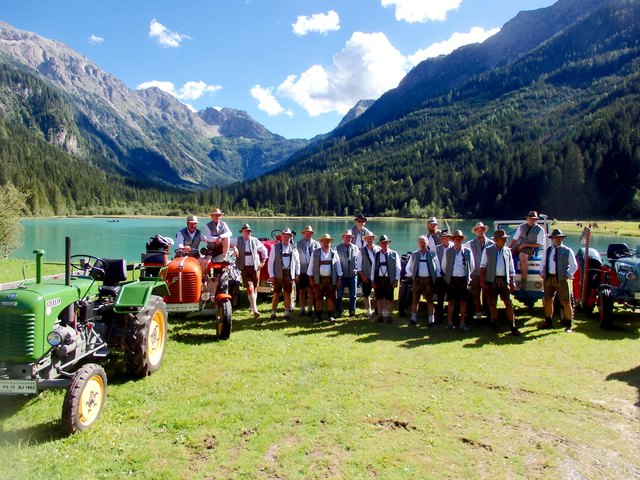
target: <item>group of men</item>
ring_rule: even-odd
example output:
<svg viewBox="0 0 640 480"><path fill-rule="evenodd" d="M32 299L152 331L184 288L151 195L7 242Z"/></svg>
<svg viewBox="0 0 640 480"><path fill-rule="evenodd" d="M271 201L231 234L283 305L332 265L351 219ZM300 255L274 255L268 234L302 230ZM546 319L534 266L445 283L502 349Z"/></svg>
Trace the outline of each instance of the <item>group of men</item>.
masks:
<svg viewBox="0 0 640 480"><path fill-rule="evenodd" d="M347 291L348 316L353 317L356 311L356 289L360 286L367 317L376 321L393 323L394 292L400 282L402 265L400 254L390 248L391 238L381 234L376 245L376 235L366 227L367 218L360 214L354 218L355 224L342 234L340 243L333 248L334 239L327 233L315 240L313 226L307 225L302 231L302 238L293 244L293 232L288 228L283 229L279 241L269 250L256 238L248 224L242 226L239 237L232 238L231 230L221 218L223 214L219 209L214 209L203 233L197 229L197 218L191 214L187 219L187 226L177 233L177 247L186 251L198 248L202 241L217 254L226 255L232 246L236 251L236 267L240 270L252 313L257 318L260 314L257 308L257 289L260 269L266 264L273 287L271 318L275 318L282 293L284 297L284 317L288 320L291 310L292 284L297 284L300 315L314 316L316 321L322 321L324 312L329 323L343 315L343 300ZM453 329L455 312L459 313L459 330L470 330L465 321L469 294L472 299L476 319L482 318L482 296L489 311L489 326L498 329L498 298L502 299L512 335L519 335L511 295L516 288L514 258L519 259L521 275L520 288L526 288L528 260L537 249L543 249L541 272L544 282L544 302L545 320L541 328L552 328L553 298L557 294L562 304L566 331L570 332L572 315L568 283L578 268L573 251L562 243L566 235L556 228L549 236L553 243L545 250L545 231L537 224L538 214L531 210L507 246L508 234L503 230L496 230L491 238L487 237L488 226L479 221L472 230L475 237L467 242L463 231L439 230L437 217L427 219L427 233L418 237L418 249L410 254L405 269L405 276L411 279L413 295L410 324L416 324L421 297L427 302L427 325L435 327L437 317L444 317L444 301L447 300L445 329ZM375 291L375 305L370 296Z"/></svg>

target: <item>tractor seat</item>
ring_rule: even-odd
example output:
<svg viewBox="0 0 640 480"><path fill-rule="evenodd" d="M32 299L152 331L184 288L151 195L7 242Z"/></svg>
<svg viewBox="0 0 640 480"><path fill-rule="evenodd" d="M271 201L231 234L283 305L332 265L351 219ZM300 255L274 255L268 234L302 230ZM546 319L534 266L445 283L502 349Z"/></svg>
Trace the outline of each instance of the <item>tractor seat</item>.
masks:
<svg viewBox="0 0 640 480"><path fill-rule="evenodd" d="M104 276L103 285L99 287L99 292L100 296L116 297L120 288L118 283L127 280L127 267L125 259L102 259L104 263Z"/></svg>
<svg viewBox="0 0 640 480"><path fill-rule="evenodd" d="M631 254L628 246L624 243L613 243L608 246L607 251L607 257L610 261L614 261L621 258L630 256Z"/></svg>

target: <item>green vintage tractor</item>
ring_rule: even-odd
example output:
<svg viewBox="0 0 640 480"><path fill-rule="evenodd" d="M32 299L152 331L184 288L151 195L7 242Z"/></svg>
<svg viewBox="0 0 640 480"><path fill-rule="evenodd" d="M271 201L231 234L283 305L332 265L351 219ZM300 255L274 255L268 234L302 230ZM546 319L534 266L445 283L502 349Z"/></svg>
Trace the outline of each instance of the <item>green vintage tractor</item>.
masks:
<svg viewBox="0 0 640 480"><path fill-rule="evenodd" d="M168 330L166 308L162 296L168 294L168 288L163 279L152 276L128 282L127 265L125 259L106 259L88 255L70 255L70 239L66 238L66 263L64 279L42 279L43 250L36 250L36 279L22 283L16 288L0 291L0 395L34 395L45 389L66 388L62 411L62 425L69 434L87 429L99 418L105 399L107 380L104 368L99 363L118 351L123 353L117 364L131 377L144 377L153 373L160 367L164 355Z"/></svg>

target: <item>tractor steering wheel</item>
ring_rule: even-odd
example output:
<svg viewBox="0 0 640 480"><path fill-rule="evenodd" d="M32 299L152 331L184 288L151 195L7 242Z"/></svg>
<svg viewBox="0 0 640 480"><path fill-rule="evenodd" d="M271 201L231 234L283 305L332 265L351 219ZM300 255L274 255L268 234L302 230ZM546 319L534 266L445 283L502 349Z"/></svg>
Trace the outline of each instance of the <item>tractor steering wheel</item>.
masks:
<svg viewBox="0 0 640 480"><path fill-rule="evenodd" d="M106 264L102 258L91 255L79 254L70 257L70 265L74 271L80 271L85 276L89 275L94 278L104 277L105 273Z"/></svg>
<svg viewBox="0 0 640 480"><path fill-rule="evenodd" d="M276 239L277 239L277 235L278 236L282 233L282 229L275 229L271 231L271 238Z"/></svg>

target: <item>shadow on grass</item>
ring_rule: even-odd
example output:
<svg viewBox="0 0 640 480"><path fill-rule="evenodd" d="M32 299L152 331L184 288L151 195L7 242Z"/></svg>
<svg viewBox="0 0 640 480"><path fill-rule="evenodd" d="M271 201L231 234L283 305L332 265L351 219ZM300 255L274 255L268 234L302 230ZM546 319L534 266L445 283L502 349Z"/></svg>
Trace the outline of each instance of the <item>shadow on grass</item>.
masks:
<svg viewBox="0 0 640 480"><path fill-rule="evenodd" d="M37 445L55 441L66 437L67 435L64 431L60 422L56 420L31 426L24 428L10 431L0 430L0 445L18 445L22 446Z"/></svg>
<svg viewBox="0 0 640 480"><path fill-rule="evenodd" d="M608 381L614 380L621 381L628 383L629 385L638 389L638 402L635 403L635 406L640 408L640 366L628 370L620 372L613 373L607 376L606 379Z"/></svg>
<svg viewBox="0 0 640 480"><path fill-rule="evenodd" d="M171 326L169 335L172 341L192 345L198 345L210 343L216 341L215 326L213 320L213 312L204 310L195 314L191 314L186 317L170 317L169 321ZM234 328L237 326L234 323Z"/></svg>

